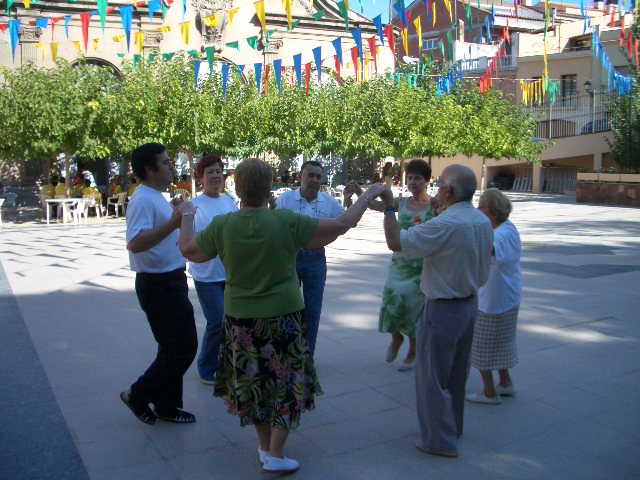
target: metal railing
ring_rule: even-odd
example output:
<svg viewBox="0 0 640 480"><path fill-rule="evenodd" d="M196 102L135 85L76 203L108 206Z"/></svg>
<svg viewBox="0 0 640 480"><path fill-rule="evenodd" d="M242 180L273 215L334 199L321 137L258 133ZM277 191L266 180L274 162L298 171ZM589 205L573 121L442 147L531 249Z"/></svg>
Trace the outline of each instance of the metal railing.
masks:
<svg viewBox="0 0 640 480"><path fill-rule="evenodd" d="M594 133L611 130L612 117L610 93L604 92L597 92L592 95L557 95L553 105L549 100L540 105L534 105L529 107L538 120L535 134L535 138L553 139Z"/></svg>

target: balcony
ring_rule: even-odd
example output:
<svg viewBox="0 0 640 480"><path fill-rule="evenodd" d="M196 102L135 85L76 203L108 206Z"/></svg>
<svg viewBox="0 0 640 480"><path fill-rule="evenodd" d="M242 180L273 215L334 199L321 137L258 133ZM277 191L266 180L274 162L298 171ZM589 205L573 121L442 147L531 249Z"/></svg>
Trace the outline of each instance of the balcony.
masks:
<svg viewBox="0 0 640 480"><path fill-rule="evenodd" d="M488 67L489 63L493 57L478 57L480 58L458 60L462 71L469 72L476 72L480 73L485 71ZM506 55L500 57L500 70L515 70L517 67L517 63L513 55Z"/></svg>
<svg viewBox="0 0 640 480"><path fill-rule="evenodd" d="M547 101L541 105L534 105L528 108L538 120L535 134L535 138L554 139L589 134L611 130L612 117L610 93L604 92L597 92L592 95L573 95L556 97L555 104Z"/></svg>

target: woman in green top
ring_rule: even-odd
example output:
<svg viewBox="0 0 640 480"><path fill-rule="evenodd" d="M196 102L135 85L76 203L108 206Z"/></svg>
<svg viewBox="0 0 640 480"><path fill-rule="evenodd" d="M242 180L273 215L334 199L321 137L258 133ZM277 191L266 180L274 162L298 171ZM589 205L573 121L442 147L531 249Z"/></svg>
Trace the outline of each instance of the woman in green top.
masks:
<svg viewBox="0 0 640 480"><path fill-rule="evenodd" d="M424 297L420 289L423 259L407 260L401 252L394 252L392 257L382 295L382 303L379 316L379 331L391 333L392 339L385 359L389 363L394 361L406 335L409 340L409 348L406 358L399 368L400 371L408 371L415 367L416 344L415 342L417 326L424 306ZM431 166L423 159L413 159L406 168L407 187L412 197L396 197L393 205L398 214L398 222L403 230L425 222L436 215L431 203L431 197L427 195L426 188L431 176ZM370 208L380 211L384 208L380 201L370 202Z"/></svg>
<svg viewBox="0 0 640 480"><path fill-rule="evenodd" d="M385 187L378 184L367 190L358 201L336 219L316 219L286 210L269 210L268 203L272 178L271 167L260 159L247 159L240 163L235 172L236 190L242 205L239 212L217 216L209 226L196 237L193 226L194 206L189 201L180 206L182 217L179 245L184 257L193 262L204 262L219 255L226 269L224 336L214 394L224 398L230 413L240 416L242 426L254 424L260 444L258 451L265 473L286 473L298 470L299 462L284 457L283 448L290 430L298 425L301 412L314 407L314 395L321 391L305 335L304 306L295 270L296 254L301 247L317 248L327 245L356 225L366 209L369 201L381 194Z"/></svg>

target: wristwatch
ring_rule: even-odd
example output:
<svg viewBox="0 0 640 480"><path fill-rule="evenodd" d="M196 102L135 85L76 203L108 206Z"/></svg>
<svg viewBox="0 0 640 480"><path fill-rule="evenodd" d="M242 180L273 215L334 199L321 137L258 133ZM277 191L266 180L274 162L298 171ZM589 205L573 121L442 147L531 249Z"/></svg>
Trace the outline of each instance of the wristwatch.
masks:
<svg viewBox="0 0 640 480"><path fill-rule="evenodd" d="M393 205L387 205L386 207L385 205L384 212L385 214L390 213L396 214L395 213L395 209Z"/></svg>

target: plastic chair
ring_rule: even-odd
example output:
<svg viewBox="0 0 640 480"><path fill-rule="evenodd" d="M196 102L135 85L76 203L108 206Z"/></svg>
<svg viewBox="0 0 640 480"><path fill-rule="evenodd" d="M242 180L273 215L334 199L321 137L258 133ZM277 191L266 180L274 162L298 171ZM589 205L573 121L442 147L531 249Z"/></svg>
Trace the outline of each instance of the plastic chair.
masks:
<svg viewBox="0 0 640 480"><path fill-rule="evenodd" d="M71 212L73 217L74 224L79 224L84 215L85 223L89 222L88 221L88 214L87 201L83 198L78 201L74 206Z"/></svg>
<svg viewBox="0 0 640 480"><path fill-rule="evenodd" d="M96 217L101 218L102 211L102 206L96 201L96 197L92 195L83 195L83 198L86 204L86 206L87 212L90 208L94 208Z"/></svg>
<svg viewBox="0 0 640 480"><path fill-rule="evenodd" d="M114 196L108 198L107 205L107 214L108 216L109 207L113 207L115 216L118 217L120 209L122 209L122 214L125 215L126 213L126 208L127 192L122 192Z"/></svg>
<svg viewBox="0 0 640 480"><path fill-rule="evenodd" d="M191 198L191 194L188 190L182 189L178 189L174 190L174 197L180 195L184 201L189 201Z"/></svg>

